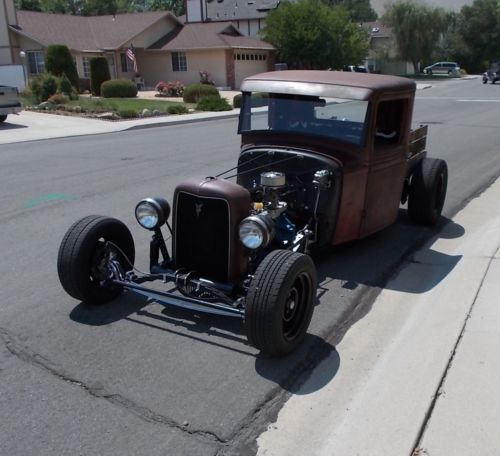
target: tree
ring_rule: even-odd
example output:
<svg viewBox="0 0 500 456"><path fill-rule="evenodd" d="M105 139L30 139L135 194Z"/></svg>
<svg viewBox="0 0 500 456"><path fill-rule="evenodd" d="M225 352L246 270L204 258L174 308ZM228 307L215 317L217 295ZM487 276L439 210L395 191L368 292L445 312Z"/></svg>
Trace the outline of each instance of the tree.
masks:
<svg viewBox="0 0 500 456"><path fill-rule="evenodd" d="M93 95L101 96L101 87L102 83L111 79L108 62L105 57L95 57L90 59L90 68L91 90Z"/></svg>
<svg viewBox="0 0 500 456"><path fill-rule="evenodd" d="M16 0L15 2L15 6L17 10L38 11L38 12L42 11L41 7L40 2L39 0Z"/></svg>
<svg viewBox="0 0 500 456"><path fill-rule="evenodd" d="M430 58L434 49L446 27L446 19L444 11L440 8L427 6L422 4L418 4L411 0L399 0L389 6L383 18L383 22L387 25L391 27L395 40L398 56L403 59L412 62L416 74L419 70L419 62Z"/></svg>
<svg viewBox="0 0 500 456"><path fill-rule="evenodd" d="M185 0L147 0L146 6L149 11L171 11L177 16L181 15L185 13Z"/></svg>
<svg viewBox="0 0 500 456"><path fill-rule="evenodd" d="M61 76L65 74L73 86L78 90L79 82L77 70L69 49L66 45L56 44L52 44L47 47L45 59L45 67L47 72L55 76Z"/></svg>
<svg viewBox="0 0 500 456"><path fill-rule="evenodd" d="M81 14L85 16L111 15L116 14L117 12L117 6L116 1L112 0L87 0L83 2L81 10Z"/></svg>
<svg viewBox="0 0 500 456"><path fill-rule="evenodd" d="M484 68L490 61L500 59L500 0L475 0L472 5L462 7L457 19L455 42L455 55L466 63L470 71L484 71Z"/></svg>
<svg viewBox="0 0 500 456"><path fill-rule="evenodd" d="M296 3L284 2L276 9L269 12L263 32L263 38L277 48L279 58L293 68L312 69L340 68L346 64L357 64L365 57L368 50L368 37L366 32L358 25L351 22L347 11L342 7L329 7L317 0L300 0Z"/></svg>
<svg viewBox="0 0 500 456"><path fill-rule="evenodd" d="M352 21L355 22L363 22L374 21L377 19L377 15L371 6L370 0L344 0L342 4L347 10Z"/></svg>

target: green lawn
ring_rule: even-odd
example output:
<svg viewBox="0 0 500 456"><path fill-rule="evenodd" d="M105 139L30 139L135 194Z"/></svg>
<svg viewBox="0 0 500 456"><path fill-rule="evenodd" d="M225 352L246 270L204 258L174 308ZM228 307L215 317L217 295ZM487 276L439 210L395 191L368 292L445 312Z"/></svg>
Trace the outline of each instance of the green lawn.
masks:
<svg viewBox="0 0 500 456"><path fill-rule="evenodd" d="M83 110L86 110L90 112L100 112L113 111L115 112L127 110L134 110L140 113L143 109L156 110L166 112L169 106L183 104L182 99L178 102L167 101L163 100L132 99L128 98L105 98L107 99L96 97L81 97L77 100L72 100L67 103L68 106L81 106Z"/></svg>

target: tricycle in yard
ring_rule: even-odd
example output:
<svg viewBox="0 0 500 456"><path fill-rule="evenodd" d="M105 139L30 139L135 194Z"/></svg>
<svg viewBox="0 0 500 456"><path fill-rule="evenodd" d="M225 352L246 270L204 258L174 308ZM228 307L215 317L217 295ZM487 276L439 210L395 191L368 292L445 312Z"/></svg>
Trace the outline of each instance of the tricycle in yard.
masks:
<svg viewBox="0 0 500 456"><path fill-rule="evenodd" d="M396 220L400 204L408 203L409 219L423 225L436 225L440 217L447 189L447 166L443 160L427 158L425 150L427 127L410 130L416 83L404 78L351 72L314 71L277 71L248 77L242 84L242 103L238 130L243 139L237 166L216 176L190 177L176 186L171 205L163 198L147 198L136 204L135 213L138 223L152 233L149 274L134 270L135 246L129 229L118 219L100 216L87 216L72 225L62 240L58 257L58 272L62 286L73 297L87 303L103 304L118 296L124 289L141 294L165 304L183 307L195 312L205 312L244 319L249 343L269 356L283 356L294 350L304 338L313 314L317 285L316 268L309 254L314 250L365 237L388 226ZM171 286L160 291L147 286L150 281L163 281ZM165 225L172 237L170 254L161 231ZM172 206L172 223L168 222Z"/></svg>

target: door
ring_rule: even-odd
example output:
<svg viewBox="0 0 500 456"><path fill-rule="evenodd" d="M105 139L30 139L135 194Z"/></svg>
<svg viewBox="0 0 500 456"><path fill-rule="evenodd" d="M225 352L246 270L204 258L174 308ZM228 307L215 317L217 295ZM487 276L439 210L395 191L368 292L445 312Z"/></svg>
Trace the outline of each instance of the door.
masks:
<svg viewBox="0 0 500 456"><path fill-rule="evenodd" d="M408 99L399 99L379 102L376 112L375 129L371 138L373 146L371 151L365 202L364 219L362 230L363 237L381 229L393 223L397 217L402 194L406 168L406 154L407 146L405 142L407 125Z"/></svg>

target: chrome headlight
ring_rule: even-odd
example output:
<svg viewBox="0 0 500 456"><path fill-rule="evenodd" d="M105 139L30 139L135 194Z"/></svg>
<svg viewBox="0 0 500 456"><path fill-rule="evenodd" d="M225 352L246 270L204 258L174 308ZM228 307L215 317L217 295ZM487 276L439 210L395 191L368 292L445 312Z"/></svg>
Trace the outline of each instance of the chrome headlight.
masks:
<svg viewBox="0 0 500 456"><path fill-rule="evenodd" d="M266 215L254 215L246 218L239 224L239 237L244 246L250 249L254 250L268 245L274 236L275 231L274 227L274 223L270 216Z"/></svg>
<svg viewBox="0 0 500 456"><path fill-rule="evenodd" d="M167 201L162 198L147 198L140 201L135 208L135 215L138 222L144 229L152 230L156 229L163 225L168 219L170 212L170 207Z"/></svg>

